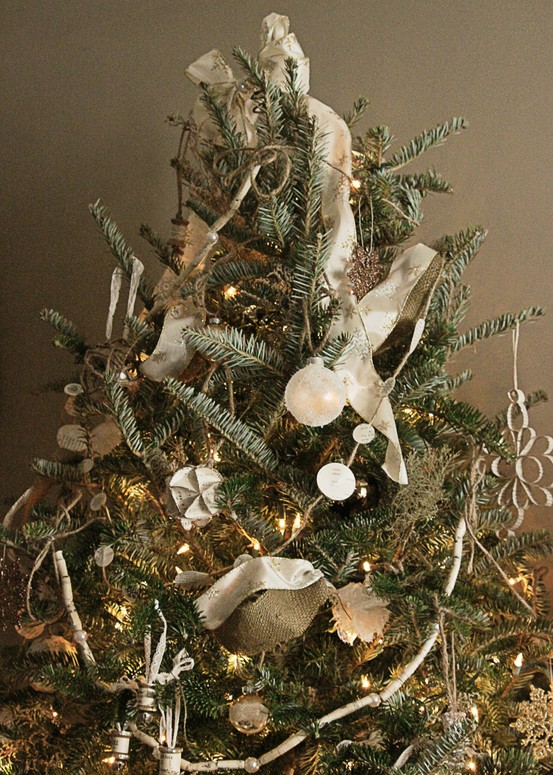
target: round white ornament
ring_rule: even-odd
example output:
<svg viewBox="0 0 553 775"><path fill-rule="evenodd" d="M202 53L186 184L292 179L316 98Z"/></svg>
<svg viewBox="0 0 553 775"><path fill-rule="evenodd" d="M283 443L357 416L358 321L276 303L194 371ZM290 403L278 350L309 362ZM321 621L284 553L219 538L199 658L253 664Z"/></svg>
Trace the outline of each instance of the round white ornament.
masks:
<svg viewBox="0 0 553 775"><path fill-rule="evenodd" d="M355 490L356 482L353 472L345 465L341 463L329 463L322 467L317 474L317 484L320 490L324 495L332 500L337 501L345 500L352 495Z"/></svg>
<svg viewBox="0 0 553 775"><path fill-rule="evenodd" d="M308 364L293 375L290 379L285 390L285 403L288 410L299 423L314 427L320 427L328 424L339 416L346 403L346 395L345 386L341 378L334 372L324 366L324 360L318 357L308 359Z"/></svg>
<svg viewBox="0 0 553 775"><path fill-rule="evenodd" d="M103 508L107 501L107 497L106 493L102 491L93 496L90 501L89 505L90 511L98 511Z"/></svg>
<svg viewBox="0 0 553 775"><path fill-rule="evenodd" d="M353 433L353 437L356 442L360 444L368 444L374 440L376 432L373 426L367 423L361 423L355 427Z"/></svg>
<svg viewBox="0 0 553 775"><path fill-rule="evenodd" d="M69 396L74 397L79 395L84 392L82 386L78 383L70 383L64 386L64 393Z"/></svg>
<svg viewBox="0 0 553 775"><path fill-rule="evenodd" d="M102 568L106 567L111 564L114 558L114 551L110 546L106 545L102 545L97 548L94 554L94 558L97 565Z"/></svg>
<svg viewBox="0 0 553 775"><path fill-rule="evenodd" d="M60 427L57 433L57 443L60 448L66 449L77 452L86 452L88 447L86 432L84 428L77 424L68 424Z"/></svg>

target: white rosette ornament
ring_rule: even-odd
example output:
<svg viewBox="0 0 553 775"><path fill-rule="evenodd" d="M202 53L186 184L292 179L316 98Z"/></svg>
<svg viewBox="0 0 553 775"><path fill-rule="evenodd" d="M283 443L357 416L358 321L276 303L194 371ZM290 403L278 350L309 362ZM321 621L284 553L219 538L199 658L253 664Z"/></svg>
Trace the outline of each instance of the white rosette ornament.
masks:
<svg viewBox="0 0 553 775"><path fill-rule="evenodd" d="M204 527L219 510L216 502L217 490L223 479L220 473L212 468L201 466L188 466L177 471L168 482L168 505L178 512L182 526L186 530L190 530L193 526Z"/></svg>
<svg viewBox="0 0 553 775"><path fill-rule="evenodd" d="M343 642L352 645L357 638L367 643L373 641L376 636L382 632L388 620L390 612L387 606L387 601L375 595L365 583L351 583L340 589L336 590L332 612L336 627L337 634Z"/></svg>

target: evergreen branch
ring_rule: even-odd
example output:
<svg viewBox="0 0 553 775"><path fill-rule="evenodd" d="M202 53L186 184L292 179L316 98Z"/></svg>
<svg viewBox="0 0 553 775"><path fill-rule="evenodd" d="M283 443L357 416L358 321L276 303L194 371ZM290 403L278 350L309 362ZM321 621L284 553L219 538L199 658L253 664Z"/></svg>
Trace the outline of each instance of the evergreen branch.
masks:
<svg viewBox="0 0 553 775"><path fill-rule="evenodd" d="M349 129L359 122L368 108L369 104L369 100L362 95L355 100L351 110L344 114L343 118Z"/></svg>
<svg viewBox="0 0 553 775"><path fill-rule="evenodd" d="M40 318L53 326L56 332L53 342L54 346L64 348L75 355L80 361L83 358L87 348L84 338L79 334L75 325L53 309L43 309L40 314Z"/></svg>
<svg viewBox="0 0 553 775"><path fill-rule="evenodd" d="M131 247L128 246L122 234L115 223L109 216L107 209L102 205L99 199L94 204L90 205L89 209L96 223L103 233L106 241L113 255L116 259L123 270L128 280L130 280L133 270L133 263L134 253ZM153 295L152 290L148 282L142 274L139 282L138 295L146 307L149 309L153 306Z"/></svg>
<svg viewBox="0 0 553 775"><path fill-rule="evenodd" d="M544 315L545 311L540 307L531 307L516 314L506 313L475 326L452 342L451 347L452 351L457 352L467 347L471 346L480 340L504 333L506 331L514 329L518 323L534 320Z"/></svg>
<svg viewBox="0 0 553 775"><path fill-rule="evenodd" d="M250 370L268 372L282 376L283 364L281 356L263 341L258 340L255 336L246 337L239 329L231 328L224 330L208 327L200 330L184 329L183 334L183 340L199 352L213 360L218 361L232 369L238 367Z"/></svg>
<svg viewBox="0 0 553 775"><path fill-rule="evenodd" d="M409 775L429 775L437 771L438 767L446 762L449 755L458 747L462 740L466 739L470 731L472 725L468 722L459 722L454 724L439 738L429 746L425 748L422 760L417 763L415 767L409 770Z"/></svg>
<svg viewBox="0 0 553 775"><path fill-rule="evenodd" d="M426 172L400 176L400 184L407 189L416 189L423 197L430 193L452 193L453 189L449 182L432 168Z"/></svg>
<svg viewBox="0 0 553 775"><path fill-rule="evenodd" d="M410 163L430 148L435 147L443 143L450 134L457 133L466 127L468 124L465 119L454 117L449 121L425 131L413 139L408 145L404 146L389 159L386 162L386 167L390 169L396 170Z"/></svg>
<svg viewBox="0 0 553 775"><path fill-rule="evenodd" d="M205 394L196 392L193 388L186 386L174 379L169 379L166 383L167 389L194 412L215 428L240 449L252 460L265 470L272 471L277 467L277 461L273 452L257 434L247 425L240 420L234 417L226 410Z"/></svg>
<svg viewBox="0 0 553 775"><path fill-rule="evenodd" d="M148 242L154 250L158 258L163 265L169 268L178 276L182 268L180 261L178 252L172 250L170 246L147 224L141 224L139 232L140 236Z"/></svg>
<svg viewBox="0 0 553 775"><path fill-rule="evenodd" d="M127 444L133 453L139 457L144 459L146 450L129 398L128 394L124 387L116 381L107 381L106 386L107 392L112 404L115 416Z"/></svg>
<svg viewBox="0 0 553 775"><path fill-rule="evenodd" d="M53 479L59 481L71 483L79 483L83 481L85 475L79 465L79 463L71 464L36 458L31 461L31 468L40 475L49 479Z"/></svg>

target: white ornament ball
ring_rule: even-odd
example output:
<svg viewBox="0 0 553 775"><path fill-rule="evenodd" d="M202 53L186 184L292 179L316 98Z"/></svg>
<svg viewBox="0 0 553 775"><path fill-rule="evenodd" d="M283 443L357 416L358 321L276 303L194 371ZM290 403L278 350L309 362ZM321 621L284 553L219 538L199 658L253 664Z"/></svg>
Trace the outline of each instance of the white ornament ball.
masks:
<svg viewBox="0 0 553 775"><path fill-rule="evenodd" d="M244 763L244 770L248 773L257 773L260 769L261 766L259 760L253 757L248 757Z"/></svg>
<svg viewBox="0 0 553 775"><path fill-rule="evenodd" d="M336 373L324 366L323 358L310 358L307 365L293 375L286 386L285 395L286 407L299 423L316 427L327 425L339 416L346 403L346 392L344 383Z"/></svg>

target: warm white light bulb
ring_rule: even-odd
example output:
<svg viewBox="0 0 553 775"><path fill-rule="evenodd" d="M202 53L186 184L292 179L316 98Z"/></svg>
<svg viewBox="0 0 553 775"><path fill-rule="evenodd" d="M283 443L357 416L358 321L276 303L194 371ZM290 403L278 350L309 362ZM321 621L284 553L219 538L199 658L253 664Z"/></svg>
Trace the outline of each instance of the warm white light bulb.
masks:
<svg viewBox="0 0 553 775"><path fill-rule="evenodd" d="M225 287L224 291L224 295L226 299L230 299L235 297L238 293L238 289L234 286L233 285L229 285Z"/></svg>
<svg viewBox="0 0 553 775"><path fill-rule="evenodd" d="M366 676L362 676L361 679L361 687L365 690L369 689L370 687L370 679Z"/></svg>
<svg viewBox="0 0 553 775"><path fill-rule="evenodd" d="M362 565L363 569L366 573L370 572L371 568L371 565L369 561L367 560L365 560Z"/></svg>
<svg viewBox="0 0 553 775"><path fill-rule="evenodd" d="M190 545L187 543L183 543L177 551L177 554L180 555L184 554L190 551Z"/></svg>
<svg viewBox="0 0 553 775"><path fill-rule="evenodd" d="M278 528L281 534L285 534L284 533L286 529L286 519L281 517L278 521Z"/></svg>
<svg viewBox="0 0 553 775"><path fill-rule="evenodd" d="M480 721L479 720L479 711L477 706L473 705L470 710L471 713L476 722Z"/></svg>

